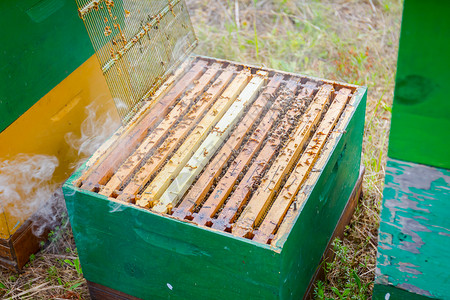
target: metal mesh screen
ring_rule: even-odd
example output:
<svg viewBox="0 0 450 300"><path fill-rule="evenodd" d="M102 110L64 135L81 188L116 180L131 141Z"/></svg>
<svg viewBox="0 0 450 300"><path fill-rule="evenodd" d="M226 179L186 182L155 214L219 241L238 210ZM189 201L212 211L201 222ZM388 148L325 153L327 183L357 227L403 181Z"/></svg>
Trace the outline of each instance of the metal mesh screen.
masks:
<svg viewBox="0 0 450 300"><path fill-rule="evenodd" d="M185 2L181 0L155 1L149 0L75 0L77 4L79 15L83 20L93 45L120 116L124 123L128 121L137 111L141 107L142 101L153 93L168 73L172 71L190 53L197 43Z"/></svg>

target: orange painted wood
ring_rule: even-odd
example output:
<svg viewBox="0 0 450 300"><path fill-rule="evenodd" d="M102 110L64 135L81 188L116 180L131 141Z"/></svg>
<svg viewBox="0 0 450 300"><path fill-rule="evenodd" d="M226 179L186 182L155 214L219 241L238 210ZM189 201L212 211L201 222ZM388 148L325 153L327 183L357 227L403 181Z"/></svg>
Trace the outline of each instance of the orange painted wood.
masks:
<svg viewBox="0 0 450 300"><path fill-rule="evenodd" d="M130 179L129 178L151 151L155 149L172 128L172 127L192 106L194 102L203 92L219 70L221 64L215 63L201 76L196 85L186 91L186 92L182 98L155 129L151 132L149 136L144 139L137 149L119 168L99 193L108 197L126 181Z"/></svg>
<svg viewBox="0 0 450 300"><path fill-rule="evenodd" d="M300 188L306 179L316 161L319 156L324 145L347 103L351 90L347 89L341 89L337 94L327 112L294 169L290 175L282 189L278 195L268 213L261 224L259 228L255 233L253 240L260 242L265 243L278 227L281 223L287 211L297 195Z"/></svg>
<svg viewBox="0 0 450 300"><path fill-rule="evenodd" d="M304 88L300 91L299 95L296 99L297 101L292 100L289 108L278 126L278 131L282 134L273 134L251 165L222 210L214 221L212 227L219 230L224 230L230 227L230 223L234 221L236 214L241 211L250 196L253 188L258 182L269 165L269 161L273 158L277 150L281 147L282 135L289 131L293 125L293 121L295 117L301 114L301 109L305 106L304 99L312 96L316 84L308 82ZM297 82L291 81L286 85L285 97L293 97L297 88Z"/></svg>
<svg viewBox="0 0 450 300"><path fill-rule="evenodd" d="M242 143L244 137L249 131L255 122L260 116L268 101L273 95L280 85L283 78L281 75L275 75L269 82L265 90L255 101L243 119L239 124L227 141L227 147L222 147L218 154L215 157L207 166L202 174L183 199L182 201L174 211L173 216L179 218L183 219L192 212L205 196L211 187L214 181L220 174L225 164L231 156L232 152L238 149Z"/></svg>
<svg viewBox="0 0 450 300"><path fill-rule="evenodd" d="M129 202L139 191L151 177L162 165L167 158L176 148L179 143L190 131L202 117L227 86L231 79L236 68L230 66L218 77L202 97L192 108L185 117L176 127L152 156L144 164L124 188L123 192L118 196L118 200Z"/></svg>
<svg viewBox="0 0 450 300"><path fill-rule="evenodd" d="M86 179L80 188L92 191L98 185L103 185L113 174L116 168L124 161L147 134L161 117L167 113L169 109L188 87L193 81L198 79L202 74L208 62L202 60L195 63L195 64L175 85L160 101L158 101L129 134L125 136L121 142L97 167Z"/></svg>
<svg viewBox="0 0 450 300"><path fill-rule="evenodd" d="M246 207L232 228L232 234L239 236L246 236L253 228L254 224L258 222L264 214L273 197L280 186L284 178L290 171L298 159L304 145L310 136L315 126L320 119L321 114L329 100L334 89L332 86L327 84L322 86L316 95L313 102L302 117L296 129L293 133L285 146L280 152L275 161L262 181L259 187L250 199Z"/></svg>

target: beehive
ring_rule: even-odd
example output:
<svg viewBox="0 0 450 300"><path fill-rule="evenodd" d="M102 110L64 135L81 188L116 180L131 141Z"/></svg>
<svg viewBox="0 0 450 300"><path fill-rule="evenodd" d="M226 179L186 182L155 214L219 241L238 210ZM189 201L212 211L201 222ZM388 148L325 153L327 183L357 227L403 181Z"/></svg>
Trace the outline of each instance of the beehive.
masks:
<svg viewBox="0 0 450 300"><path fill-rule="evenodd" d="M129 124L121 129L80 169L64 185L67 206L85 277L88 281L144 299L173 297L183 299L219 298L224 299L298 298L303 295L340 217L358 177L365 109L366 88L210 58L194 56L181 65L160 87Z"/></svg>

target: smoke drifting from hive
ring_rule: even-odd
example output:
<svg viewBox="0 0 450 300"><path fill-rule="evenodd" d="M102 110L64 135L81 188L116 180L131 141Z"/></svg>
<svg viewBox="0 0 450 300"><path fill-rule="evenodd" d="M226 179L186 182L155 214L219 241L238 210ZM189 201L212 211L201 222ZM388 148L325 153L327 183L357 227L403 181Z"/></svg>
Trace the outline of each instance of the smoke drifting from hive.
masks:
<svg viewBox="0 0 450 300"><path fill-rule="evenodd" d="M78 136L73 132L65 133L65 139L68 144L77 151L80 158L79 164L81 163L89 156L116 130L119 125L110 111L104 114L99 113L99 109L97 108L97 104L93 102L85 108L87 116L81 125L80 136Z"/></svg>
<svg viewBox="0 0 450 300"><path fill-rule="evenodd" d="M47 229L52 229L60 223L61 217L66 211L64 200L60 187L62 182L54 179L55 171L60 163L56 156L39 154L20 154L15 157L0 162L0 200L1 207L5 214L11 216L14 224L7 223L11 234L29 218L32 222L33 233L37 236L41 236ZM80 166L112 133L120 125L111 112L101 113L101 106L93 103L86 107L86 119L82 122L79 134L72 132L66 133L65 140L77 152L77 158L73 161L72 168Z"/></svg>
<svg viewBox="0 0 450 300"><path fill-rule="evenodd" d="M20 154L13 159L0 162L0 194L2 207L7 213L18 219L27 218L38 211L45 218L52 214L47 212L46 209L40 210L46 202L51 198L58 184L52 181L52 179L55 170L59 163L58 159L54 156L36 154L32 155ZM36 228L36 236L43 232L41 228ZM9 224L11 231L11 226L19 226L22 224Z"/></svg>

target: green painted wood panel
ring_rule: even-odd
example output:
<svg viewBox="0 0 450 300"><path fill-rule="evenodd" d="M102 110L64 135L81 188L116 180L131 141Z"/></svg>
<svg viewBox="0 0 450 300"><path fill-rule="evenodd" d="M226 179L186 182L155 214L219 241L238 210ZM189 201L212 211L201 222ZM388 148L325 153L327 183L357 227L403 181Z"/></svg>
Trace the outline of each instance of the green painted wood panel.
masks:
<svg viewBox="0 0 450 300"><path fill-rule="evenodd" d="M387 285L410 293L438 299L450 299L450 274L448 270L450 258L449 252L450 244L450 171L433 167L391 159L389 159L387 165L383 204L379 234L377 270L374 293L375 299L383 299ZM402 293L396 294L391 293L392 299L412 299Z"/></svg>
<svg viewBox="0 0 450 300"><path fill-rule="evenodd" d="M404 0L404 6L398 60L390 136L389 157L444 168L450 168L450 158L449 154L450 144L450 103L447 89L450 83L450 19L448 15L450 8L450 1L432 0L428 1L410 0Z"/></svg>
<svg viewBox="0 0 450 300"><path fill-rule="evenodd" d="M1 0L0 5L0 24L2 39L0 46L0 131L1 132L85 61L94 54L93 48L90 42L82 21L78 16L77 7L74 0Z"/></svg>
<svg viewBox="0 0 450 300"><path fill-rule="evenodd" d="M64 188L67 207L84 275L86 279L143 299L276 299L278 294L279 270L279 254L265 245L261 245L220 232L213 232L188 223L166 218L143 209L109 201L106 197L90 192L78 190L71 194L73 189L66 184Z"/></svg>

